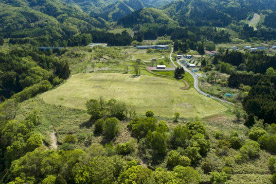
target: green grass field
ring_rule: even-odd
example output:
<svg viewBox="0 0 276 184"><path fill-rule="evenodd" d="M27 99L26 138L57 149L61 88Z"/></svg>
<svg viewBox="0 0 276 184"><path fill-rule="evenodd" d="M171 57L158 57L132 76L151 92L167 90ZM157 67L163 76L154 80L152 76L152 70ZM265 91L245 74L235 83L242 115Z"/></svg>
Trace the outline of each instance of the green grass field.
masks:
<svg viewBox="0 0 276 184"><path fill-rule="evenodd" d="M171 118L175 112L179 112L183 118L200 118L220 113L227 110L223 105L213 100L198 94L194 89L186 90L180 90L184 83L163 78L148 76L141 76L136 78L131 75L112 73L95 73L93 74L80 74L74 75L64 84L57 88L45 93L39 96L47 103L79 109L85 109L85 105L86 101L92 98L97 99L102 96L107 100L113 98L134 106L139 114L143 114L148 110L153 110L157 116L162 117Z"/></svg>

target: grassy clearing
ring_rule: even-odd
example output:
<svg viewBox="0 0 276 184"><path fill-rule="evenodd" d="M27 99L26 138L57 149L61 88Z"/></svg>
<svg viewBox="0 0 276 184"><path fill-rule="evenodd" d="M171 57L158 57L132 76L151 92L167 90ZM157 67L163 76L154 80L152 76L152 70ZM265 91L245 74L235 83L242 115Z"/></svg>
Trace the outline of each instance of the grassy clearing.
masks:
<svg viewBox="0 0 276 184"><path fill-rule="evenodd" d="M252 19L250 20L248 24L250 24L248 25L254 28L254 30L257 30L257 26L260 20L261 20L261 16L258 14L254 13L254 15Z"/></svg>
<svg viewBox="0 0 276 184"><path fill-rule="evenodd" d="M78 74L71 77L66 83L55 89L41 95L44 101L50 104L61 105L68 107L80 109L85 109L85 105L86 101L92 98L97 99L102 96L106 99L115 98L135 107L139 114L143 114L148 110L153 110L157 116L171 118L175 112L179 112L183 118L201 118L225 111L227 109L223 105L213 100L198 94L194 89L186 90L180 90L183 86L182 82L156 77L146 76L134 77L131 75L127 75L112 73L97 73L95 74Z"/></svg>

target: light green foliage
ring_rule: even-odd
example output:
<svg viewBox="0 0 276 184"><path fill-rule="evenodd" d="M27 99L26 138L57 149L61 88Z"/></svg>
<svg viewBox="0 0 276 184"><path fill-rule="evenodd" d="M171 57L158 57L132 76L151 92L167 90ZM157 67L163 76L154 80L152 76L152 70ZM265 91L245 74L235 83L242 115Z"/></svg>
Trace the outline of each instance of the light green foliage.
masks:
<svg viewBox="0 0 276 184"><path fill-rule="evenodd" d="M151 177L153 178L155 184L180 184L178 179L177 179L175 174L173 172L169 171L164 171L164 169L160 168L158 168L153 172Z"/></svg>
<svg viewBox="0 0 276 184"><path fill-rule="evenodd" d="M178 122L178 118L180 117L180 113L176 112L175 114L174 121L177 122Z"/></svg>
<svg viewBox="0 0 276 184"><path fill-rule="evenodd" d="M227 174L224 172L219 173L221 172L211 172L210 182L216 184L214 183L219 184L221 184L226 183L227 179Z"/></svg>
<svg viewBox="0 0 276 184"><path fill-rule="evenodd" d="M142 166L138 165L139 166L133 166L129 168L125 171L121 173L118 179L118 182L122 184L133 184L133 183L137 184L141 184L146 183L146 182L149 178L152 172L151 170Z"/></svg>
<svg viewBox="0 0 276 184"><path fill-rule="evenodd" d="M268 133L262 128L258 127L253 127L252 129L251 127L249 134L249 138L255 141L258 141L259 138Z"/></svg>
<svg viewBox="0 0 276 184"><path fill-rule="evenodd" d="M32 151L36 148L42 145L43 143L43 136L41 134L37 133L33 133L27 140L27 145L26 145L28 150L31 151Z"/></svg>
<svg viewBox="0 0 276 184"><path fill-rule="evenodd" d="M255 158L259 156L260 148L260 147L259 143L256 142L251 140L247 140L244 145L240 148L240 155L242 159L246 160Z"/></svg>
<svg viewBox="0 0 276 184"><path fill-rule="evenodd" d="M158 123L156 127L156 131L160 133L165 133L169 131L169 126L168 128L167 122L163 121L162 121L158 122Z"/></svg>
<svg viewBox="0 0 276 184"><path fill-rule="evenodd" d="M56 176L52 175L48 175L50 176L46 176L48 177L46 178L42 181L42 184L51 184L55 183L56 179Z"/></svg>
<svg viewBox="0 0 276 184"><path fill-rule="evenodd" d="M196 184L200 183L200 176L198 172L191 167L176 166L173 170L175 174L175 176L179 179L180 183L189 184Z"/></svg>
<svg viewBox="0 0 276 184"><path fill-rule="evenodd" d="M168 159L167 164L169 168L173 168L178 165L183 166L185 167L190 165L191 163L190 159L188 158L189 157L183 156L177 151L173 150L169 152L167 158Z"/></svg>

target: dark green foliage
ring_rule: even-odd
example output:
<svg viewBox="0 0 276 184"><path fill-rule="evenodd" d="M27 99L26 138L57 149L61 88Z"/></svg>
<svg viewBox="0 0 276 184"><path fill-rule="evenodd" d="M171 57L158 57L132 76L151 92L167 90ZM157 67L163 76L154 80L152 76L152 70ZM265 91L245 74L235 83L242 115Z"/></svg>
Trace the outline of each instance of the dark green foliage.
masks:
<svg viewBox="0 0 276 184"><path fill-rule="evenodd" d="M141 118L139 119L135 119L130 122L128 126L130 129L133 135L139 139L146 137L146 135L150 132L152 132L156 130L156 127L157 119L153 118Z"/></svg>
<svg viewBox="0 0 276 184"><path fill-rule="evenodd" d="M227 179L227 174L224 172L219 173L221 172L211 172L210 182L213 184L213 183L220 184L226 183Z"/></svg>
<svg viewBox="0 0 276 184"><path fill-rule="evenodd" d="M92 115L91 116L91 120L96 120L105 117L115 117L120 120L124 120L127 118L128 108L126 104L122 102L119 102L114 99L112 99L107 102L106 102L101 98L98 100L92 99L88 101L87 101L86 105L88 114Z"/></svg>
<svg viewBox="0 0 276 184"><path fill-rule="evenodd" d="M236 149L240 149L242 147L243 143L243 142L239 136L232 135L229 139L229 141L231 145L232 148Z"/></svg>
<svg viewBox="0 0 276 184"><path fill-rule="evenodd" d="M1 47L4 43L4 40L1 36L0 38L0 45Z"/></svg>
<svg viewBox="0 0 276 184"><path fill-rule="evenodd" d="M100 119L96 121L95 124L94 134L98 135L96 134L102 134L103 132L103 126L105 122L104 119Z"/></svg>
<svg viewBox="0 0 276 184"><path fill-rule="evenodd" d="M129 168L120 174L119 178L118 179L119 183L123 184L134 183L141 184L146 183L146 182L149 178L152 172L150 169L143 167L140 165L136 166L133 166Z"/></svg>
<svg viewBox="0 0 276 184"><path fill-rule="evenodd" d="M147 111L146 113L146 117L153 117L154 116L154 112L152 111Z"/></svg>
<svg viewBox="0 0 276 184"><path fill-rule="evenodd" d="M110 118L106 119L106 120L103 127L103 132L106 138L109 139L113 139L118 133L119 129L118 124L119 124L119 120L116 118Z"/></svg>
<svg viewBox="0 0 276 184"><path fill-rule="evenodd" d="M180 79L183 78L183 74L185 74L185 72L183 68L184 67L177 67L174 72L174 76L176 79Z"/></svg>
<svg viewBox="0 0 276 184"><path fill-rule="evenodd" d="M276 172L275 168L276 170L276 157L275 156L271 156L268 161L268 165L271 172L274 173Z"/></svg>

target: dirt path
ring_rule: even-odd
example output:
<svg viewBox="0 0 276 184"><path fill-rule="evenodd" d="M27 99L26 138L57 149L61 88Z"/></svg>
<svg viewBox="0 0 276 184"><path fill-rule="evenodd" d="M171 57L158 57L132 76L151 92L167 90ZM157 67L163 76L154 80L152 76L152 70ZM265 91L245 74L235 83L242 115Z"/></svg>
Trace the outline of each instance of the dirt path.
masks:
<svg viewBox="0 0 276 184"><path fill-rule="evenodd" d="M57 138L56 133L54 130L50 135L51 143L51 147L50 145L51 149L57 149L58 147L57 142Z"/></svg>

